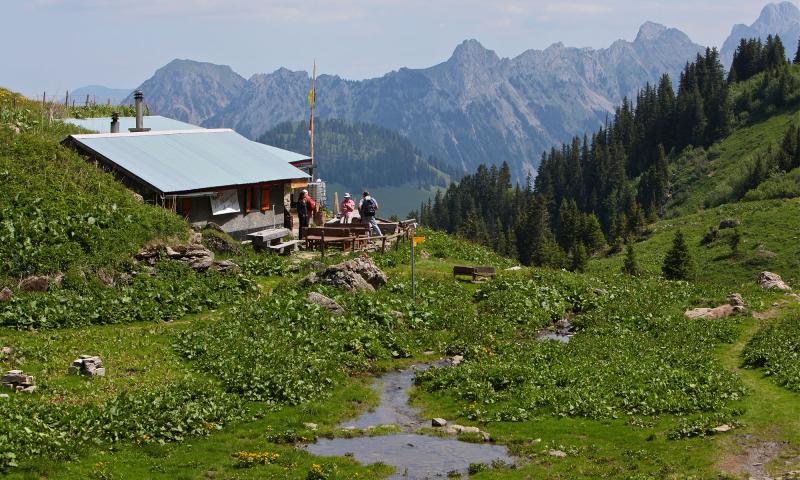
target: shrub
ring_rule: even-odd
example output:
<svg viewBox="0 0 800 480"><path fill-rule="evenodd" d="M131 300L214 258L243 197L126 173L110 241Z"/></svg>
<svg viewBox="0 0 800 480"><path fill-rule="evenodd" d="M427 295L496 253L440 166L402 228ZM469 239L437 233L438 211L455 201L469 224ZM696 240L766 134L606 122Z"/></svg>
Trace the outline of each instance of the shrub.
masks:
<svg viewBox="0 0 800 480"><path fill-rule="evenodd" d="M671 249L668 251L663 263L662 270L665 278L672 280L689 280L693 278L695 274L695 264L685 240L682 231L678 230L675 235Z"/></svg>

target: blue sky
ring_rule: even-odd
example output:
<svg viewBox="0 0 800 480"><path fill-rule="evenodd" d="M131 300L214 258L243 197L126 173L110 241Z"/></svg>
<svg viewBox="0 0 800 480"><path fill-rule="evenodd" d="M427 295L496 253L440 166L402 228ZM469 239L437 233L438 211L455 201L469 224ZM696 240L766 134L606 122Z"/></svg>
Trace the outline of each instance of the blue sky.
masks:
<svg viewBox="0 0 800 480"><path fill-rule="evenodd" d="M614 0L604 1L582 0L479 1L473 0L261 0L2 0L3 19L0 34L4 59L0 75L0 85L29 95L56 94L88 84L100 84L112 87L134 87L150 76L154 70L175 58L188 58L228 65L245 77L284 66L294 70L308 70L316 57L319 72L357 79L378 76L401 67L426 67L445 60L460 41L472 37L504 57L511 57L531 48L540 49L559 41L569 46L604 48L618 38L633 40L640 24L649 20L681 29L699 44L720 46L735 23L753 23L766 0Z"/></svg>

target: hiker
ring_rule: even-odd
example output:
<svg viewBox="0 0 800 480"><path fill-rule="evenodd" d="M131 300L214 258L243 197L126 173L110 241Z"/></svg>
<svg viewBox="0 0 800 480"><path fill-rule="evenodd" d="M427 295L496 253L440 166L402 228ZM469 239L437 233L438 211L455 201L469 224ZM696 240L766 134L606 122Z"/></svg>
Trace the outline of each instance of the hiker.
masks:
<svg viewBox="0 0 800 480"><path fill-rule="evenodd" d="M296 204L299 221L299 238L302 239L305 237L305 230L309 225L309 218L315 210L316 204L312 198L308 194L308 190L302 190L300 198Z"/></svg>
<svg viewBox="0 0 800 480"><path fill-rule="evenodd" d="M363 191L363 197L359 204L359 211L362 223L367 223L369 227L367 232L370 237L373 227L377 232L377 236L383 236L375 218L379 206L376 200L372 197L370 195L368 191Z"/></svg>
<svg viewBox="0 0 800 480"><path fill-rule="evenodd" d="M340 205L341 215L341 224L348 224L352 223L353 214L355 209L355 201L351 198L350 193L345 193L343 200Z"/></svg>

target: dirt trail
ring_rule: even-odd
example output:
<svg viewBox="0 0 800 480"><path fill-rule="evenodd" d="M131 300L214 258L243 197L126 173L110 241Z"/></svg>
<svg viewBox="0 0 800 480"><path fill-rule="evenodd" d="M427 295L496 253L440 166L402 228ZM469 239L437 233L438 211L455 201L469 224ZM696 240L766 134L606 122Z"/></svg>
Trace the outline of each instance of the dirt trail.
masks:
<svg viewBox="0 0 800 480"><path fill-rule="evenodd" d="M782 425L777 428L772 428L762 425L753 425L753 429L746 427L731 435L723 447L723 452L716 466L720 471L750 479L799 479L800 473L796 470L788 470L770 476L767 469L768 464L779 458L784 458L784 468L796 468L800 462L800 451L780 439ZM750 320L737 341L723 353L721 359L726 368L737 373L745 384L751 396L758 396L758 401L754 402L748 409L747 415L754 419L771 419L771 410L783 408L784 399L795 394L774 384L759 371L755 370L740 369L742 351L747 343L758 330L762 321L776 317L787 304L798 299L794 297L790 300L783 300L775 303L765 311L752 313L754 321ZM755 433L744 433L751 430Z"/></svg>

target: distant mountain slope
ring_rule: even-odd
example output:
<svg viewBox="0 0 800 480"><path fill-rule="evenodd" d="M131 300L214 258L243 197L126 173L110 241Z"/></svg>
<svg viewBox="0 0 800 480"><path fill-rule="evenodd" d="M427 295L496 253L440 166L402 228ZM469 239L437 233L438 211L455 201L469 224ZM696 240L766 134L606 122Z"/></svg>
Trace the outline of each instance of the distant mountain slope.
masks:
<svg viewBox="0 0 800 480"><path fill-rule="evenodd" d="M246 83L245 79L234 72L230 67L189 60L176 59L157 70L153 76L138 87L145 92L145 100L150 108L151 113L165 116L198 125L222 109L229 105L233 98L237 97ZM132 95L129 95L123 103L133 103Z"/></svg>
<svg viewBox="0 0 800 480"><path fill-rule="evenodd" d="M721 49L721 60L726 67L730 66L735 51L741 39L756 38L766 39L768 35L779 35L786 48L787 55L794 55L800 36L800 10L793 2L785 1L780 3L772 3L765 6L762 10L757 20L749 26L741 24L734 25L730 35L725 41Z"/></svg>
<svg viewBox="0 0 800 480"><path fill-rule="evenodd" d="M91 102L101 104L109 102L113 105L121 104L125 98L129 96L134 89L132 88L111 88L99 85L91 85L78 88L70 92L70 98L74 100L76 104L85 104L87 94Z"/></svg>
<svg viewBox="0 0 800 480"><path fill-rule="evenodd" d="M460 178L463 172L444 165L434 157L426 157L405 138L397 133L379 126L361 123L352 123L337 119L317 120L315 127L315 155L318 161L315 176L331 182L363 188L411 185L420 187L435 186L445 187L453 177ZM306 122L283 122L263 135L257 140L263 143L298 152L309 152L309 140Z"/></svg>
<svg viewBox="0 0 800 480"><path fill-rule="evenodd" d="M424 151L451 162L459 169L473 169L480 163L498 164L506 159L518 179L535 168L544 149L573 135L598 128L615 105L648 82L655 83L664 71L675 76L684 64L703 49L680 31L652 23L645 23L633 42L619 40L606 49L570 48L558 43L544 50L529 50L512 59L501 58L474 40L462 42L447 61L426 69L401 69L377 78L360 81L348 81L337 76L323 75L318 78L317 113L321 117L376 124L399 132ZM308 114L306 95L309 85L309 74L280 69L270 74L258 74L245 81L225 67L186 61L175 61L161 69L141 87L153 112L191 121L199 120L207 127L230 127L251 138L257 138L280 122L304 120ZM226 89L209 81L209 71L224 69L229 79Z"/></svg>

